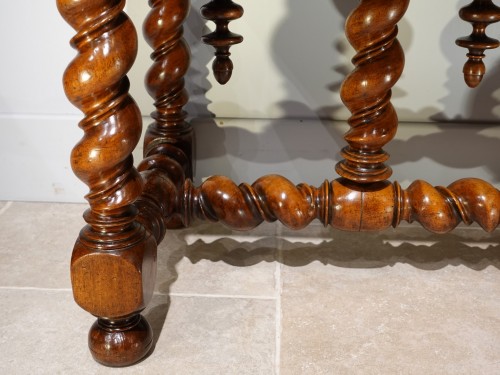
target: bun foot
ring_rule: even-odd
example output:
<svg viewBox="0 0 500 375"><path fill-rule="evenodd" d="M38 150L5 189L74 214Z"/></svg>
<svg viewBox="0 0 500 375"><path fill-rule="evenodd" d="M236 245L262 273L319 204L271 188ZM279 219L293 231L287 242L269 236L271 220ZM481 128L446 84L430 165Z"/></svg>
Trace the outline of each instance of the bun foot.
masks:
<svg viewBox="0 0 500 375"><path fill-rule="evenodd" d="M106 366L115 367L122 367L131 365L139 361L146 356L152 347L153 341L153 335L151 327L145 318L141 315L136 315L127 319L115 320L111 320L100 318L92 325L89 334L89 348L94 359L98 362Z"/></svg>

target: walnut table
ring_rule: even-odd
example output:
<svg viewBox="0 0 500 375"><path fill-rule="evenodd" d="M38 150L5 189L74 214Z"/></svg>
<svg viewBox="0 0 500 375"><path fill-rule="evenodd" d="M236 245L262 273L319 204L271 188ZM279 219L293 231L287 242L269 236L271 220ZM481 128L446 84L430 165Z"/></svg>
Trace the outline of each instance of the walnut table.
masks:
<svg viewBox="0 0 500 375"><path fill-rule="evenodd" d="M188 0L149 0L151 10L144 24L144 36L153 49L153 63L146 77L146 87L153 99L156 109L145 137L144 160L135 169L131 153L141 137L141 113L128 92L129 82L126 76L134 61L137 50L137 35L133 24L123 11L126 0L57 0L58 9L64 18L77 32L70 43L78 52L64 74L64 86L67 97L85 115L79 125L85 133L71 154L73 172L90 188L86 198L90 206L84 215L87 224L81 231L74 248L71 263L71 276L75 301L84 309L98 318L89 333L89 347L95 359L105 365L124 366L138 362L151 348L153 340L151 328L141 313L152 297L156 271L156 248L167 230L189 225L193 219L219 221L232 228L242 230L250 229L265 221L279 221L293 229L302 229L315 219L336 229L351 231L374 231L396 226L402 221L417 221L430 232L446 233L462 222L469 224L474 221L487 231L492 231L499 225L500 193L492 184L476 179L462 179L446 187L434 187L423 181L415 181L406 189L390 181L391 169L386 165L389 155L382 149L395 136L398 123L397 114L390 101L391 91L403 71L404 53L397 39L397 24L407 9L409 0L361 0L346 22L346 36L355 49L354 70L344 81L341 92L342 100L352 114L349 120L350 129L345 135L346 146L341 152L343 159L336 167L337 178L314 187L304 183L296 186L283 177L276 175L262 177L252 184L237 185L226 177L213 176L199 186L192 184L193 133L183 108L189 99L183 83L190 61L189 49L183 38L183 24L190 5ZM476 0L460 11L460 16L473 25L472 35L457 40L457 44L470 50L464 69L466 81L470 86L478 85L485 72L483 61L484 51L498 46L498 41L485 36L486 25L500 20L500 10L489 0ZM215 32L204 37L205 42L215 47L214 72L218 81L224 83L230 79L232 67L229 48L243 39L229 31L228 23L242 16L243 8L229 0L212 0L202 8L202 14L217 25Z"/></svg>

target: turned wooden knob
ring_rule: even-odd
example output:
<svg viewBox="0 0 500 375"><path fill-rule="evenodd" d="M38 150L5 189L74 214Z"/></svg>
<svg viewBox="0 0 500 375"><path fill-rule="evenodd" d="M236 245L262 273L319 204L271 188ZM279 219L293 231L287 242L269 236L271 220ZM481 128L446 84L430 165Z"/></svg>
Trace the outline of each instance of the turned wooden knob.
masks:
<svg viewBox="0 0 500 375"><path fill-rule="evenodd" d="M214 22L217 26L215 31L202 37L203 42L214 47L216 49L214 62L212 67L216 80L223 85L227 83L231 77L233 69L233 64L230 58L230 54L229 50L232 45L243 42L243 37L230 31L229 28L229 22L242 17L243 13L243 8L239 5L230 0L212 0L201 8L201 13L203 17Z"/></svg>
<svg viewBox="0 0 500 375"><path fill-rule="evenodd" d="M460 10L459 14L460 18L472 24L473 30L469 36L459 38L455 41L457 45L468 49L469 53L467 54L468 60L465 64L463 70L464 78L467 85L472 88L477 87L482 80L486 70L483 60L485 56L484 51L487 49L493 49L498 47L500 43L497 39L491 38L486 35L486 28L487 26L500 20L500 8L493 4L492 0L475 0Z"/></svg>
<svg viewBox="0 0 500 375"><path fill-rule="evenodd" d="M153 333L150 325L142 315L135 315L130 318L112 321L105 319L98 319L93 325L90 330L88 338L89 348L94 359L98 362L106 366L115 367L120 367L132 365L145 356L151 349L153 345Z"/></svg>

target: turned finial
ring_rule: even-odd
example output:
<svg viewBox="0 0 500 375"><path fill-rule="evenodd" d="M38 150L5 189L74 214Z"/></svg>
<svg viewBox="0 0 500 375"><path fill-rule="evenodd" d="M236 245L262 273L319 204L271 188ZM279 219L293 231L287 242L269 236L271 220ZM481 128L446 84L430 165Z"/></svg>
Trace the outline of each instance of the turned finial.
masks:
<svg viewBox="0 0 500 375"><path fill-rule="evenodd" d="M217 26L215 31L202 37L203 42L214 47L216 49L214 62L212 67L216 80L223 85L227 83L231 77L233 68L233 64L230 58L230 54L229 50L232 45L241 43L244 40L242 36L231 32L228 27L230 21L240 18L243 14L243 8L239 5L230 0L212 0L201 8L201 13L203 17L214 22Z"/></svg>
<svg viewBox="0 0 500 375"><path fill-rule="evenodd" d="M472 24L473 30L469 36L456 39L456 44L469 50L467 54L468 60L465 64L463 70L465 82L469 87L473 88L479 85L485 73L486 69L483 60L485 56L484 51L487 49L492 49L497 48L500 44L498 40L487 36L485 31L487 26L500 20L500 8L493 4L492 0L475 0L460 10L459 14L460 18Z"/></svg>

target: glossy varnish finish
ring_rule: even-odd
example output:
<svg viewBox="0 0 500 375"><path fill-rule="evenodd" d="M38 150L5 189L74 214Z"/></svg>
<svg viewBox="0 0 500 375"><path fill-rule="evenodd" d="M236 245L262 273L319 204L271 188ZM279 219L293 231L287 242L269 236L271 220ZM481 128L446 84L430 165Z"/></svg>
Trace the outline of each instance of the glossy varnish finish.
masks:
<svg viewBox="0 0 500 375"><path fill-rule="evenodd" d="M500 20L500 8L493 4L492 0L475 0L460 10L460 17L464 20L472 24L473 30L469 36L456 39L457 45L468 49L469 53L467 55L468 59L463 68L464 77L465 81L469 87L475 87L479 85L486 71L486 68L483 60L485 56L484 51L487 49L497 48L500 44L499 40L486 36L486 29L487 26Z"/></svg>
<svg viewBox="0 0 500 375"><path fill-rule="evenodd" d="M144 156L161 155L169 151L161 151L169 145L175 146L178 152L182 153L184 171L187 177L192 177L191 159L192 153L192 128L185 120L186 114L183 108L188 100L188 95L185 89L184 77L189 67L190 55L189 48L183 38L183 23L188 14L190 4L189 0L150 0L151 9L144 23L144 37L153 50L152 57L153 63L146 75L146 87L150 96L154 99L155 111L151 114L155 122L148 127L144 143Z"/></svg>
<svg viewBox="0 0 500 375"><path fill-rule="evenodd" d="M83 228L75 245L71 262L71 275L75 300L83 308L98 318L89 333L89 347L95 359L108 366L127 366L143 358L151 348L153 339L150 326L140 314L152 296L156 270L156 247L168 229L189 225L195 219L221 222L234 229L248 230L265 221L280 221L289 228L300 230L316 219L328 226L345 231L374 231L397 226L401 221L418 222L431 232L446 233L461 223L476 222L489 232L498 227L500 219L500 192L486 181L468 178L457 181L446 187L435 187L424 181L415 181L407 189L387 180L392 170L384 163L389 159L383 148L395 135L398 123L396 112L390 102L391 89L400 77L404 63L403 52L397 40L397 23L408 8L408 0L362 0L347 20L346 33L356 52L353 62L355 67L342 86L342 99L352 114L349 123L351 128L344 137L348 145L342 150L343 161L336 168L340 177L316 187L304 183L295 185L285 178L277 175L264 176L253 183L237 185L225 176L213 176L197 187L192 184L193 133L183 108L189 99L184 87L184 77L189 66L189 49L182 37L183 25L189 9L188 0L149 0L151 9L144 24L144 34L153 51L153 64L146 76L146 87L154 101L153 123L149 126L145 137L144 158L137 170L133 167L132 152L141 135L141 117L138 109L128 92L127 72L132 65L137 49L137 39L134 27L123 11L125 0L58 0L57 5L63 17L77 32L71 43L78 53L64 74L64 87L69 100L83 112L84 117L80 124L85 134L71 154L74 173L89 187L88 200L91 208L84 215L88 225ZM241 16L242 10L230 0L214 0L204 7L204 15L217 23L216 31L205 39L216 47L221 68L215 72L217 79L226 82L230 75L229 46L239 39L229 40L228 22ZM489 1L475 1L462 12L462 17L475 25L473 35L461 43L472 51L468 56L476 64L482 59L485 25L499 19L498 9ZM476 69L473 73L469 81L476 82Z"/></svg>
<svg viewBox="0 0 500 375"><path fill-rule="evenodd" d="M269 175L261 178L251 185L245 184L237 185L225 176L214 176L205 181L198 189L189 185L185 198L190 200L181 207L188 207L185 217L221 222L232 229L243 230L252 229L264 221L272 222L278 220L289 228L297 230L306 227L312 220L316 219L337 229L348 231L367 231L382 230L391 226L396 227L401 221L418 222L427 229L435 233L445 233L451 231L461 222L468 224L476 222L486 231L491 232L498 226L500 219L500 192L490 184L478 179L462 179L446 187L434 187L424 181L418 180L414 182L405 190L397 183L382 182L360 185L343 178L324 183L318 188L305 184L295 185L285 178L277 175Z"/></svg>
<svg viewBox="0 0 500 375"><path fill-rule="evenodd" d="M132 152L141 137L141 115L137 106L128 93L129 83L126 74L132 65L137 51L137 37L133 24L123 11L125 1L93 0L59 0L57 4L62 16L78 32L71 42L78 53L64 74L64 87L69 100L83 112L85 116L80 125L85 134L73 150L71 159L74 172L90 189L87 198L91 207L84 215L87 225L81 232L74 249L71 261L71 276L75 301L83 308L100 319L93 326L89 335L89 347L96 360L109 366L121 366L135 362L149 351L152 344L151 328L139 314L146 306L152 296L156 270L156 243L150 231L146 230L137 219L137 208L133 205L143 190L143 179L133 165Z"/></svg>
<svg viewBox="0 0 500 375"><path fill-rule="evenodd" d="M404 14L408 6L409 0L363 0L348 18L346 25L346 32L348 39L357 52L353 60L356 69L345 79L341 89L341 98L352 114L348 121L351 128L344 137L348 145L340 152L344 159L335 168L339 175L353 181L364 183L383 181L390 177L392 170L384 164L390 156L381 148L395 136L398 123L397 115L390 101L392 88L402 74L404 63L404 54L397 38L397 23Z"/></svg>
<svg viewBox="0 0 500 375"><path fill-rule="evenodd" d="M230 46L243 42L243 37L230 31L229 28L229 22L242 17L243 13L243 8L231 0L212 0L201 8L201 13L203 17L214 22L216 26L215 31L203 36L202 40L215 48L215 58L212 67L216 80L223 85L227 83L231 77L233 69L233 64L230 58Z"/></svg>
<svg viewBox="0 0 500 375"><path fill-rule="evenodd" d="M184 107L188 100L188 95L185 89L184 77L189 67L190 57L189 47L183 38L183 23L189 12L190 2L186 0L150 0L151 9L143 25L144 37L153 50L152 57L154 63L146 75L145 84L148 92L153 99L156 110L152 113L153 123L148 126L144 141L144 159L138 167L147 183L144 196L148 196L148 201L140 200L141 212L145 209L156 212L155 228L159 233L158 241L162 240L165 228L178 228L182 221L177 214L178 197L181 191L185 178L192 178L193 131L191 125L187 122Z"/></svg>

